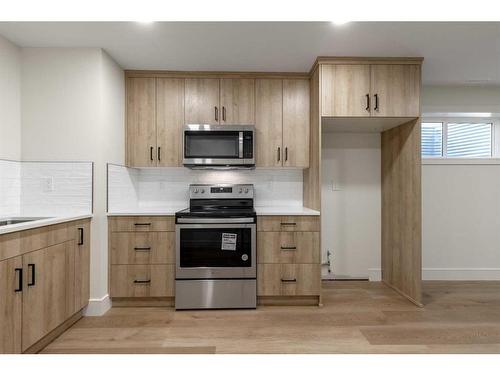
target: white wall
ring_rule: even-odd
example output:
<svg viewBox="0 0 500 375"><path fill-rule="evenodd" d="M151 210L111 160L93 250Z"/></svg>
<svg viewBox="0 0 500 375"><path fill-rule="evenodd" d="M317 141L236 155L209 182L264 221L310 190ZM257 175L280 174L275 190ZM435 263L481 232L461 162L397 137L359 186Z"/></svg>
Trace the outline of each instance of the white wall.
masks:
<svg viewBox="0 0 500 375"><path fill-rule="evenodd" d="M422 113L452 113L457 112L500 113L500 88L492 86L424 86L422 93Z"/></svg>
<svg viewBox="0 0 500 375"><path fill-rule="evenodd" d="M329 249L332 253L330 260L332 264L330 275L325 266L323 269L323 278L369 278L374 281L380 278L381 229L381 187L380 134L332 133L322 132L322 259L327 260L326 253Z"/></svg>
<svg viewBox="0 0 500 375"><path fill-rule="evenodd" d="M21 111L20 107L21 101L21 49L1 36L0 37L0 159L19 160L21 156Z"/></svg>
<svg viewBox="0 0 500 375"><path fill-rule="evenodd" d="M106 162L124 163L124 82L123 71L108 55L98 48L23 48L22 53L22 159L27 160L51 160L94 161L94 217L92 225L91 282L91 304L89 314L99 313L102 305L96 301L106 300L107 290L107 244L106 205Z"/></svg>

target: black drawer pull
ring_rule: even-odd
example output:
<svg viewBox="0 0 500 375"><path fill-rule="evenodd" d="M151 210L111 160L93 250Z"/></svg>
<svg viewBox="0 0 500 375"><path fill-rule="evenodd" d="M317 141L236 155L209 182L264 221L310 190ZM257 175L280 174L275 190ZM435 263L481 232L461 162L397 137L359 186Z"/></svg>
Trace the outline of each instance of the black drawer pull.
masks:
<svg viewBox="0 0 500 375"><path fill-rule="evenodd" d="M292 282L292 283L297 281L296 278L290 279L283 279L282 277L281 281L284 282Z"/></svg>
<svg viewBox="0 0 500 375"><path fill-rule="evenodd" d="M151 247L134 247L134 250L137 251L150 251L151 249Z"/></svg>
<svg viewBox="0 0 500 375"><path fill-rule="evenodd" d="M368 111L370 111L370 95L368 94L366 94L367 105L365 109Z"/></svg>
<svg viewBox="0 0 500 375"><path fill-rule="evenodd" d="M149 226L152 224L150 223L136 223L133 225L138 226Z"/></svg>
<svg viewBox="0 0 500 375"><path fill-rule="evenodd" d="M31 267L31 283L29 280L27 284L29 286L34 286L36 281L35 278L36 275L35 264L28 264L28 271Z"/></svg>
<svg viewBox="0 0 500 375"><path fill-rule="evenodd" d="M296 226L296 223L283 223L282 221L281 225L284 226Z"/></svg>
<svg viewBox="0 0 500 375"><path fill-rule="evenodd" d="M134 280L134 283L137 284L147 284L151 283L151 279L146 279L148 280Z"/></svg>
<svg viewBox="0 0 500 375"><path fill-rule="evenodd" d="M15 268L15 272L18 273L19 273L19 277L18 288L13 291L17 292L21 292L23 289L23 272L22 268Z"/></svg>
<svg viewBox="0 0 500 375"><path fill-rule="evenodd" d="M284 250L295 250L298 248L295 246L281 246L281 249Z"/></svg>
<svg viewBox="0 0 500 375"><path fill-rule="evenodd" d="M79 238L78 245L83 245L84 243L84 229L82 228L78 228L79 234Z"/></svg>

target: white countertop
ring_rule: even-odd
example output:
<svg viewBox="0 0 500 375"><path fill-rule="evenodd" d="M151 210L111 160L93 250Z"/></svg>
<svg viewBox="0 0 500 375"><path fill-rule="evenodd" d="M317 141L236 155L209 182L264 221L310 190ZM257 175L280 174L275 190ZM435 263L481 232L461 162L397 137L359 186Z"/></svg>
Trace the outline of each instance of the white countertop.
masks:
<svg viewBox="0 0 500 375"><path fill-rule="evenodd" d="M305 207L295 206L255 206L256 214L262 216L283 215L320 216L320 211L313 210ZM171 216L176 214L174 213L187 207L178 207L164 208L157 210L148 209L132 211L114 212L108 212L107 216Z"/></svg>
<svg viewBox="0 0 500 375"><path fill-rule="evenodd" d="M51 225L72 221L90 218L94 215L90 214L87 214L85 215L76 215L60 216L56 216L44 219L36 220L23 223L0 226L0 235L9 233ZM8 219L11 217L6 217L4 218L0 218L0 221Z"/></svg>

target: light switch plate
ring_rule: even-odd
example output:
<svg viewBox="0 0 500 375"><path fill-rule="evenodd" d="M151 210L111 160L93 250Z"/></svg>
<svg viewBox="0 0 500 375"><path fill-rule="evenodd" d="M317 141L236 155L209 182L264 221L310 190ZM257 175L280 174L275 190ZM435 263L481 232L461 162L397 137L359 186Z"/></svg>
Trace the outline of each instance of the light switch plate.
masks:
<svg viewBox="0 0 500 375"><path fill-rule="evenodd" d="M54 184L53 177L45 177L41 178L41 184L42 192L53 192L54 190Z"/></svg>

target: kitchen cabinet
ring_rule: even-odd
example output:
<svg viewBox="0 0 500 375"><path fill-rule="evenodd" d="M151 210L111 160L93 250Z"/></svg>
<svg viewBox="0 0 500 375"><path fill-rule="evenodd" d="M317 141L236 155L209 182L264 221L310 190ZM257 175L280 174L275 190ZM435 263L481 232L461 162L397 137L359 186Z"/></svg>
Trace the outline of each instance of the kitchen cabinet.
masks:
<svg viewBox="0 0 500 375"><path fill-rule="evenodd" d="M24 279L23 294L22 333L22 350L26 350L68 318L67 309L67 298L71 297L66 292L68 284L74 281L69 279L69 275L67 265L68 247L74 244L70 241L39 250L23 255L23 269L26 275Z"/></svg>
<svg viewBox="0 0 500 375"><path fill-rule="evenodd" d="M184 123L184 79L168 78L157 78L156 124L156 143L157 147L156 154L156 165L160 167L178 166L182 165L182 130Z"/></svg>
<svg viewBox="0 0 500 375"><path fill-rule="evenodd" d="M241 125L250 125L255 124L255 79L240 79L224 78L220 80L220 108L221 112L220 121L221 124Z"/></svg>
<svg viewBox="0 0 500 375"><path fill-rule="evenodd" d="M258 268L258 296L318 296L320 293L320 284L321 280L320 273L320 264L261 264Z"/></svg>
<svg viewBox="0 0 500 375"><path fill-rule="evenodd" d="M22 293L23 287L22 260L22 256L18 256L0 262L0 353L13 354L21 352L21 335L22 313Z"/></svg>
<svg viewBox="0 0 500 375"><path fill-rule="evenodd" d="M420 65L412 64L325 64L321 66L321 115L327 117L405 117L414 118L420 116Z"/></svg>
<svg viewBox="0 0 500 375"><path fill-rule="evenodd" d="M258 263L320 263L320 240L319 232L259 232L257 240L258 256Z"/></svg>
<svg viewBox="0 0 500 375"><path fill-rule="evenodd" d="M214 125L219 124L222 114L219 108L219 79L213 78L190 78L185 80L185 124L209 124Z"/></svg>
<svg viewBox="0 0 500 375"><path fill-rule="evenodd" d="M90 221L88 220L77 222L75 226L75 237L73 248L75 252L74 261L74 299L74 305L73 314L83 308L89 303L90 293L90 243L91 239L90 232Z"/></svg>
<svg viewBox="0 0 500 375"><path fill-rule="evenodd" d="M173 302L175 279L175 223L173 217L155 216L151 217L143 216L121 216L108 218L110 273L110 295L114 304L121 302L125 299L131 304L149 305L147 303L156 304L160 300Z"/></svg>
<svg viewBox="0 0 500 375"><path fill-rule="evenodd" d="M127 80L126 95L126 143L127 165L135 167L147 167L156 166L156 129L155 116L156 94L156 78L130 78Z"/></svg>
<svg viewBox="0 0 500 375"><path fill-rule="evenodd" d="M309 107L309 80L256 79L256 167L288 167L307 168L309 164L309 134L310 130L309 119L310 114Z"/></svg>
<svg viewBox="0 0 500 375"><path fill-rule="evenodd" d="M371 65L371 90L374 102L372 109L372 116L379 117L420 117L420 88L421 84L420 69L420 65Z"/></svg>

